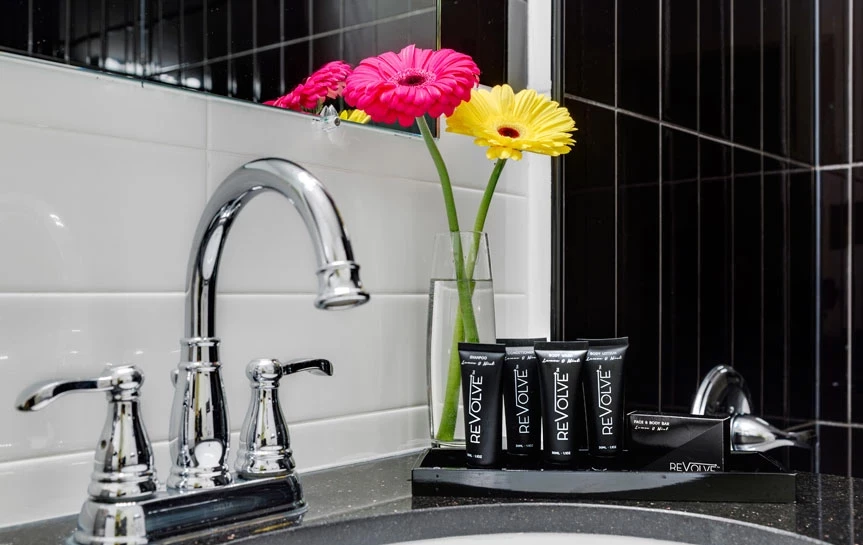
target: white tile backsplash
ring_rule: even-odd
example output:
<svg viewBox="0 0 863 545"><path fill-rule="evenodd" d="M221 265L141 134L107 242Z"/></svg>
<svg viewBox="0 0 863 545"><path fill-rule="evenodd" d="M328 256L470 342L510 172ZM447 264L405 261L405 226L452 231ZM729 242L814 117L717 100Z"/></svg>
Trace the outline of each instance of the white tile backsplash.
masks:
<svg viewBox="0 0 863 545"><path fill-rule="evenodd" d="M166 441L172 390L167 374L177 363L183 321L185 272L192 235L208 195L232 170L257 157L278 156L300 163L319 178L335 198L352 239L362 278L373 297L368 305L343 312L324 312L313 308L316 264L304 224L279 195L263 195L248 204L234 226L222 260L218 321L231 426L240 428L249 395L243 368L250 358L321 356L333 360L335 376L293 376L282 381L282 399L300 469L350 462L427 444L425 369L428 270L433 234L447 229L441 194L432 162L420 138L346 124L325 133L306 116L0 54L0 257L0 446L0 526L76 512L84 497L92 450L106 413L103 395L70 395L37 413L15 413L12 402L25 387L46 378L95 376L107 362L138 364L147 375L141 404L162 475L167 471ZM498 333L508 336L524 335L537 319L531 300L549 295L537 288L536 271L529 266L530 246L550 243L527 224L546 203L531 207L530 169L515 163L505 170L488 219L496 293ZM469 229L492 163L465 137L443 133L440 144L454 180L463 229ZM52 481L60 492L47 501L36 501L40 483Z"/></svg>

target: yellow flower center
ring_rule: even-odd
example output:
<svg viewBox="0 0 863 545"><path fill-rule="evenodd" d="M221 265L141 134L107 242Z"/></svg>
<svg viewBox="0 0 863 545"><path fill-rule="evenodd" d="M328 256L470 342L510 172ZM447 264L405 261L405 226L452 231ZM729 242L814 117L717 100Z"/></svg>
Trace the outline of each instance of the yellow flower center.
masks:
<svg viewBox="0 0 863 545"><path fill-rule="evenodd" d="M498 133L502 136L512 138L517 138L520 136L520 132L515 128L506 126L502 126L497 129Z"/></svg>

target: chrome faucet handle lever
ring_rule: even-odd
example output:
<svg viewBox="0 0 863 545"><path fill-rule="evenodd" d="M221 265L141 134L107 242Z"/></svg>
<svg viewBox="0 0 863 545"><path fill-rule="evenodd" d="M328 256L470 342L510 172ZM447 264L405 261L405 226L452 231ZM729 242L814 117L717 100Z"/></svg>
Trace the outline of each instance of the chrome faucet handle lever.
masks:
<svg viewBox="0 0 863 545"><path fill-rule="evenodd" d="M251 361L247 366L246 373L249 379L252 392L249 405L240 434L240 443L236 464L236 470L241 477L249 479L286 475L292 472L295 467L291 449L288 427L281 409L278 393L279 380L284 376L307 370L315 374L331 376L333 372L333 366L328 360L316 358L292 360L285 363L275 359L259 359Z"/></svg>
<svg viewBox="0 0 863 545"><path fill-rule="evenodd" d="M104 369L102 376L92 379L51 381L36 385L21 394L16 404L19 411L38 411L63 394L74 392L107 392L109 407L104 427L95 451L94 469L88 491L92 498L99 501L126 501L142 499L150 496L156 491L157 485L151 445L142 421L139 406L139 391L144 379L142 372L135 366L109 366Z"/></svg>

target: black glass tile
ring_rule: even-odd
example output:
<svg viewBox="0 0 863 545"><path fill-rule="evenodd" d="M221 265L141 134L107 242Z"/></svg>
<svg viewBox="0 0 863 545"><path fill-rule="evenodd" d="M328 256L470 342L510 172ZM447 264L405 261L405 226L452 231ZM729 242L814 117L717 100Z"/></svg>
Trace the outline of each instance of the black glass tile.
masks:
<svg viewBox="0 0 863 545"><path fill-rule="evenodd" d="M284 86L283 94L291 91L313 72L314 68L309 65L309 53L312 47L311 42L302 42L289 46L285 46L283 61L285 86ZM263 100L269 100L265 96Z"/></svg>
<svg viewBox="0 0 863 545"><path fill-rule="evenodd" d="M856 38L853 41L853 83L854 89L859 90L863 89L863 38L863 9L856 8L853 14L853 33ZM853 161L858 162L863 161L863 112L858 106L854 108L854 113L852 122L853 126Z"/></svg>
<svg viewBox="0 0 863 545"><path fill-rule="evenodd" d="M312 53L312 59L311 64L312 70L316 70L328 62L335 60L340 60L344 58L344 36L341 34L334 34L315 39L312 43L311 47ZM289 83L288 87L290 90L291 86ZM307 72L304 77L308 76Z"/></svg>
<svg viewBox="0 0 863 545"><path fill-rule="evenodd" d="M767 156L762 156L763 170L765 172L780 172L792 170L798 170L801 168L799 167L791 165L786 162Z"/></svg>
<svg viewBox="0 0 863 545"><path fill-rule="evenodd" d="M788 13L788 82L788 111L789 157L810 164L814 164L814 82L815 76L813 47L816 37L814 26L814 2L790 2Z"/></svg>
<svg viewBox="0 0 863 545"><path fill-rule="evenodd" d="M205 59L204 29L205 17L203 0L188 1L184 4L183 31L183 64L199 63Z"/></svg>
<svg viewBox="0 0 863 545"><path fill-rule="evenodd" d="M780 173L764 174L763 185L763 314L762 318L763 336L763 351L764 387L760 399L756 400L756 406L760 414L770 421L771 417L786 417L788 357L787 338L787 271L785 267L787 250L786 221L787 199L786 175Z"/></svg>
<svg viewBox="0 0 863 545"><path fill-rule="evenodd" d="M378 17L377 12L377 0L352 0L349 2L343 2L344 16L344 26L346 27L375 21Z"/></svg>
<svg viewBox="0 0 863 545"><path fill-rule="evenodd" d="M207 86L207 90L215 94L223 96L229 96L228 61L220 61L206 66L205 86Z"/></svg>
<svg viewBox="0 0 863 545"><path fill-rule="evenodd" d="M374 8L376 11L376 16L378 19L396 16L407 13L420 8L419 6L415 6L410 2L406 2L403 0L374 0Z"/></svg>
<svg viewBox="0 0 863 545"><path fill-rule="evenodd" d="M188 89L199 90L204 90L204 68L200 66L196 67L191 67L178 71L180 75L180 86Z"/></svg>
<svg viewBox="0 0 863 545"><path fill-rule="evenodd" d="M507 54L507 22L508 12L506 0L440 0L441 18L441 45L472 56L481 71L480 79L482 84L491 85L506 83Z"/></svg>
<svg viewBox="0 0 863 545"><path fill-rule="evenodd" d="M71 6L70 47L70 61L77 64L88 65L91 54L90 49L95 40L91 34L89 13L87 9L86 3L74 2ZM4 39L6 32L5 30L0 30L0 42ZM0 20L0 29L2 29L5 19ZM16 4L13 0L12 5Z"/></svg>
<svg viewBox="0 0 863 545"><path fill-rule="evenodd" d="M618 0L618 107L653 117L658 117L659 83L659 11L657 2L637 0Z"/></svg>
<svg viewBox="0 0 863 545"><path fill-rule="evenodd" d="M377 24L373 28L375 35L374 39L376 46L373 51L377 54L387 51L399 51L406 45L411 43L411 22L410 18L403 18Z"/></svg>
<svg viewBox="0 0 863 545"><path fill-rule="evenodd" d="M62 60L65 55L65 2L54 0L33 0L33 53L39 55ZM0 17L7 17L4 3ZM27 21L26 17L20 21ZM0 42L4 41L0 37Z"/></svg>
<svg viewBox="0 0 863 545"><path fill-rule="evenodd" d="M287 22L287 14L281 13L282 7L284 0L257 0L256 11L256 47L260 48L278 43L282 41L282 16L285 15L285 22ZM300 8L308 4L305 2L290 3L299 5L293 9L300 11L297 15L301 21L308 19Z"/></svg>
<svg viewBox="0 0 863 545"><path fill-rule="evenodd" d="M663 203L662 220L662 352L662 412L689 412L692 398L698 386L698 244L698 181L662 184Z"/></svg>
<svg viewBox="0 0 863 545"><path fill-rule="evenodd" d="M570 171L567 163L564 170L566 193L566 215L564 219L564 253L563 290L566 313L564 323L564 338L573 339L580 337L614 337L615 312L615 201L613 189L579 191L570 189L578 187L579 173Z"/></svg>
<svg viewBox="0 0 863 545"><path fill-rule="evenodd" d="M663 9L663 104L662 119L694 130L698 129L697 120L698 96L697 92L698 78L698 2L691 0L664 0Z"/></svg>
<svg viewBox="0 0 863 545"><path fill-rule="evenodd" d="M229 27L228 10L228 4L229 0L208 0L207 5L207 31L206 35L207 51L207 58L215 58L222 57L228 54L228 31Z"/></svg>
<svg viewBox="0 0 863 545"><path fill-rule="evenodd" d="M852 422L863 423L863 306L857 302L852 307L852 378L851 404L852 408ZM863 292L863 261L860 257L863 246L863 168L853 168L852 172L853 196L854 203L853 210L853 231L854 251L852 277L852 294L858 302ZM858 453L863 460L863 445Z"/></svg>
<svg viewBox="0 0 863 545"><path fill-rule="evenodd" d="M252 55L244 55L230 60L230 76L229 80L230 90L230 96L250 101L254 100L254 64Z"/></svg>
<svg viewBox="0 0 863 545"><path fill-rule="evenodd" d="M17 51L26 52L28 51L28 0L4 0L2 8L2 17L0 17L0 47L12 49Z"/></svg>
<svg viewBox="0 0 863 545"><path fill-rule="evenodd" d="M759 174L734 177L733 185L733 240L734 244L733 257L733 327L734 343L732 356L735 368L743 375L753 395L755 406L759 408L764 396L764 389L762 361L761 307L762 303L761 272L762 245L761 234L761 178Z"/></svg>
<svg viewBox="0 0 863 545"><path fill-rule="evenodd" d="M318 34L324 32L330 31L344 27L343 0L305 0L313 4L312 15L312 30L313 34Z"/></svg>
<svg viewBox="0 0 863 545"><path fill-rule="evenodd" d="M732 147L723 145L710 140L703 139L699 139L699 154L702 179L707 179L725 177L731 174L731 167Z"/></svg>
<svg viewBox="0 0 863 545"><path fill-rule="evenodd" d="M662 173L664 182L696 181L698 174L698 138L690 134L672 129L663 128L663 141L662 145L663 161Z"/></svg>
<svg viewBox="0 0 863 545"><path fill-rule="evenodd" d="M701 48L700 69L700 128L702 132L725 138L730 138L730 69L731 41L730 28L731 0L700 0L700 44Z"/></svg>
<svg viewBox="0 0 863 545"><path fill-rule="evenodd" d="M815 411L816 357L815 316L818 311L815 305L816 279L815 266L817 262L815 210L816 206L814 173L810 172L789 173L788 258L787 264L789 279L788 289L789 329L789 359L788 390L792 396L788 418L808 420L815 419Z"/></svg>
<svg viewBox="0 0 863 545"><path fill-rule="evenodd" d="M789 447L783 450L786 450L783 462L786 468L790 471L798 471L815 472L815 457L816 449L793 448Z"/></svg>
<svg viewBox="0 0 863 545"><path fill-rule="evenodd" d="M340 59L352 65L356 65L362 60L368 57L374 56L390 49L378 49L376 41L376 26L367 26L344 32L343 44L344 48L343 54ZM405 36L408 28L406 24L402 23L402 28ZM327 60L337 60L334 58Z"/></svg>
<svg viewBox="0 0 863 545"><path fill-rule="evenodd" d="M628 408L658 408L660 384L659 367L659 339L660 335L659 312L659 186L652 185L636 187L621 187L618 194L618 334L629 336L630 342L625 373L626 389L626 404Z"/></svg>
<svg viewBox="0 0 863 545"><path fill-rule="evenodd" d="M577 131L575 135L577 143L571 152L563 156L564 167L568 177L567 189L574 191L589 189L614 189L614 111L569 99L565 99L564 103L576 123L576 127L585 127L584 131Z"/></svg>
<svg viewBox="0 0 863 545"><path fill-rule="evenodd" d="M273 99L285 93L282 90L282 53L279 48L261 52L255 56L255 60L258 64L258 71L260 82L260 100L261 102Z"/></svg>
<svg viewBox="0 0 863 545"><path fill-rule="evenodd" d="M762 159L762 155L737 148L735 148L733 152L734 164L733 169L733 173L738 176L750 176L760 174L762 167L761 163Z"/></svg>
<svg viewBox="0 0 863 545"><path fill-rule="evenodd" d="M822 200L821 215L821 295L821 419L833 421L846 421L847 401L847 358L846 347L848 340L847 307L849 294L847 289L848 241L847 233L848 225L848 182L847 171L825 171L821 173Z"/></svg>
<svg viewBox="0 0 863 545"><path fill-rule="evenodd" d="M820 26L819 33L820 55L820 138L821 144L819 164L843 164L848 162L847 86L848 70L848 0L819 0L820 10Z"/></svg>
<svg viewBox="0 0 863 545"><path fill-rule="evenodd" d="M659 132L657 124L624 114L618 114L618 180L620 185L651 184L657 183L659 179Z"/></svg>
<svg viewBox="0 0 863 545"><path fill-rule="evenodd" d="M702 375L714 365L731 363L731 278L732 274L731 237L731 201L728 147L702 139L699 143L701 147L700 153L702 178L700 185L700 198L701 292L701 327L700 331L701 347L700 358Z"/></svg>
<svg viewBox="0 0 863 545"><path fill-rule="evenodd" d="M863 454L863 429L852 429L852 438L850 455L851 463L851 476L858 478L863 478L863 456L860 455Z"/></svg>
<svg viewBox="0 0 863 545"><path fill-rule="evenodd" d="M783 114L787 100L787 89L784 84L786 75L785 70L783 46L786 40L786 30L781 22L785 20L784 0L762 0L763 10L763 83L762 95L763 105L763 150L781 156L787 156L788 150L786 134L787 121Z"/></svg>
<svg viewBox="0 0 863 545"><path fill-rule="evenodd" d="M614 105L614 3L591 0L571 0L563 3L564 31L564 92L612 105Z"/></svg>
<svg viewBox="0 0 863 545"><path fill-rule="evenodd" d="M254 29L255 25L253 9L253 3L246 0L229 0L230 12L230 50L232 54L238 54L249 50L254 47Z"/></svg>
<svg viewBox="0 0 863 545"><path fill-rule="evenodd" d="M310 10L312 10L312 2L292 0L280 0L283 7L283 30L284 40L293 40L309 36L312 32L310 17ZM315 8L323 2L314 2Z"/></svg>
<svg viewBox="0 0 863 545"><path fill-rule="evenodd" d="M414 15L410 17L410 39L408 43L412 43L422 48L435 49L437 41L437 15L435 11L430 11L425 13Z"/></svg>
<svg viewBox="0 0 863 545"><path fill-rule="evenodd" d="M850 428L844 427L822 425L818 427L818 438L820 458L820 472L823 473L841 475L848 475L851 433ZM839 516L839 514L834 512L833 516Z"/></svg>
<svg viewBox="0 0 863 545"><path fill-rule="evenodd" d="M761 88L761 8L759 2L735 2L733 18L734 44L733 50L734 58L733 69L734 73L733 106L733 141L760 150L761 114L760 104Z"/></svg>

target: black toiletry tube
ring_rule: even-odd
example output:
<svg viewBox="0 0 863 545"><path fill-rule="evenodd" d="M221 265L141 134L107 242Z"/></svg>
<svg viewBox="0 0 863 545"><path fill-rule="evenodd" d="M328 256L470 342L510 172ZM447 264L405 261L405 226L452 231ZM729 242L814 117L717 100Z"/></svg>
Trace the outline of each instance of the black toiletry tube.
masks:
<svg viewBox="0 0 863 545"><path fill-rule="evenodd" d="M575 432L575 421L579 416L576 401L576 391L579 384L579 378L584 358L587 352L588 343L583 341L573 342L539 342L534 346L540 372L543 430L544 430L543 451L545 460L552 463L567 464L574 460L577 452L577 444Z"/></svg>
<svg viewBox="0 0 863 545"><path fill-rule="evenodd" d="M458 347L461 366L467 465L474 467L488 467L496 465L502 446L501 394L503 361L505 353L505 345L499 344L458 343Z"/></svg>
<svg viewBox="0 0 863 545"><path fill-rule="evenodd" d="M588 341L588 349L583 368L583 381L586 405L588 449L591 456L606 457L614 456L622 451L624 422L623 407L623 381L624 357L628 347L628 337L604 339L580 339Z"/></svg>
<svg viewBox="0 0 863 545"><path fill-rule="evenodd" d="M534 347L537 342L545 342L546 338L531 338L529 339L497 339L498 343L506 345L506 351L503 368L503 396L506 421L507 451L510 455L521 456L538 456L541 445L541 411L539 378Z"/></svg>

